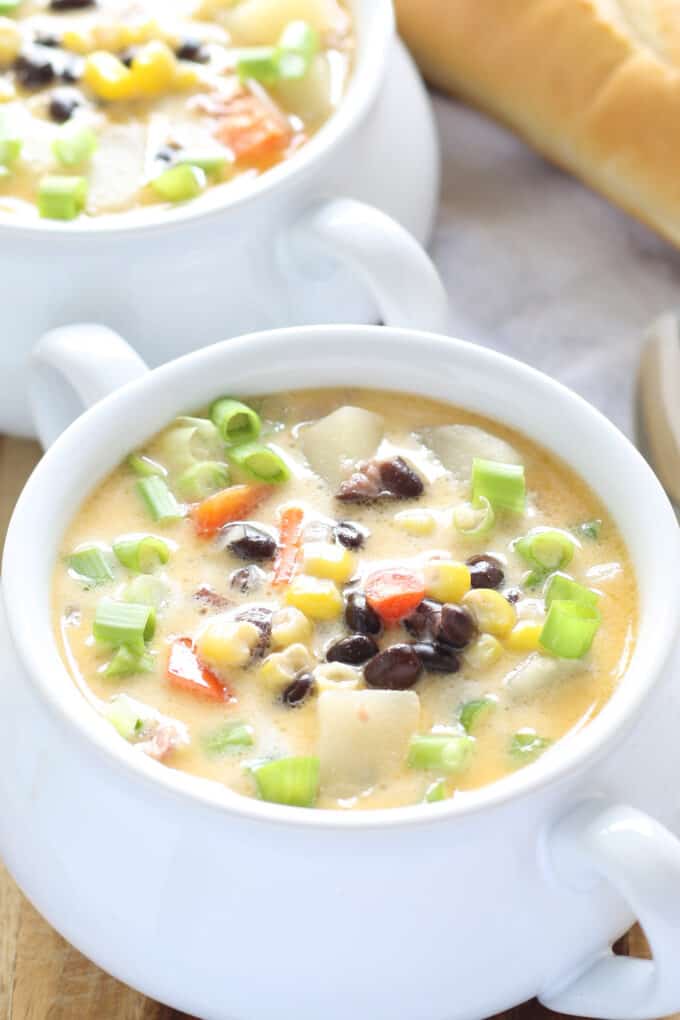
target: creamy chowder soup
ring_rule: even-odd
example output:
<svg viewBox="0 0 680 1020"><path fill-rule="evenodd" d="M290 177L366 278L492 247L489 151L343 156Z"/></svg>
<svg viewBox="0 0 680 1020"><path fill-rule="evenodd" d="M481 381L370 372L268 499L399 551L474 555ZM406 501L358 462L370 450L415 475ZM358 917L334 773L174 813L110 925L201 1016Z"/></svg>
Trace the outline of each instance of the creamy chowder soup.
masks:
<svg viewBox="0 0 680 1020"><path fill-rule="evenodd" d="M0 213L68 220L129 210L152 203L171 204L195 198L207 188L255 176L293 155L323 125L342 99L352 62L353 40L351 20L340 0L0 0Z"/></svg>
<svg viewBox="0 0 680 1020"><path fill-rule="evenodd" d="M623 543L604 507L570 469L528 438L453 407L413 396L362 390L320 390L280 394L242 403L225 397L197 416L179 418L111 474L87 500L66 533L54 581L54 625L66 664L86 698L137 750L175 768L225 784L240 794L286 804L324 808L380 808L459 797L550 754L552 746L584 726L601 710L625 670L636 637L636 585Z"/></svg>

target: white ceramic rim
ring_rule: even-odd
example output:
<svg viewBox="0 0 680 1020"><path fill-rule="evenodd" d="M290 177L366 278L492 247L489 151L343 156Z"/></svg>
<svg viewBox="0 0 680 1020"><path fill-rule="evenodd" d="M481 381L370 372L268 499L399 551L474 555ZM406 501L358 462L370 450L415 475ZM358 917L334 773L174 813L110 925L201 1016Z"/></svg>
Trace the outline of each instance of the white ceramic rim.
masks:
<svg viewBox="0 0 680 1020"><path fill-rule="evenodd" d="M154 232L178 226L188 221L196 221L255 200L281 186L297 175L313 169L324 156L331 153L362 118L375 99L383 79L390 48L395 35L395 19L391 0L347 0L353 19L357 45L354 66L346 93L339 107L308 143L290 158L240 186L238 181L211 189L197 199L170 208L150 206L144 209L79 220L75 223L46 220L23 222L18 215L15 222L9 215L0 220L0 238L4 232L23 237L45 239L45 235L58 234L60 246L68 242L67 238L87 239L103 234L107 236Z"/></svg>
<svg viewBox="0 0 680 1020"><path fill-rule="evenodd" d="M176 797L251 819L287 825L343 829L428 824L502 805L513 798L529 795L591 765L626 735L660 677L674 647L680 613L680 530L667 497L644 459L610 421L575 393L529 366L491 350L434 334L380 327L312 326L262 332L223 342L168 363L106 398L71 425L49 450L29 480L17 504L7 536L2 578L7 616L19 655L38 694L65 730L68 738L105 757L105 763ZM472 366L478 378L501 376L503 390L516 396L539 390L546 408L552 408L568 428L570 420L597 436L605 461L622 494L635 494L635 515L654 521L653 534L641 533L653 556L653 579L642 578L658 604L653 621L642 605L635 653L621 684L599 716L578 733L552 749L541 761L485 788L436 804L364 811L319 810L312 811L269 804L237 794L213 780L201 779L154 762L127 745L85 701L61 660L50 626L37 643L35 611L49 613L49 581L63 528L86 494L82 489L77 500L53 489L55 467L73 464L83 473L84 488L91 490L145 435L130 437L140 426L134 407L156 408L150 390L180 413L191 410L173 395L193 386L202 396L186 401L194 408L218 395L221 385L203 381L224 378L224 362L242 353L254 364L272 356L272 344L286 345L286 360L309 353L309 343L324 344L328 356L350 334L360 347L373 347L387 360L394 355L413 360L413 345L419 345L420 359L439 358L438 365L457 357ZM115 434L119 452L98 470L92 468L96 452L91 431ZM45 521L47 507L57 520L52 539ZM120 441L115 425L125 421L128 438ZM45 537L50 541L50 564L44 559ZM625 540L638 529L621 527ZM158 427L171 418L164 408ZM234 384L235 394L243 392L244 385ZM618 510L609 511L621 526Z"/></svg>

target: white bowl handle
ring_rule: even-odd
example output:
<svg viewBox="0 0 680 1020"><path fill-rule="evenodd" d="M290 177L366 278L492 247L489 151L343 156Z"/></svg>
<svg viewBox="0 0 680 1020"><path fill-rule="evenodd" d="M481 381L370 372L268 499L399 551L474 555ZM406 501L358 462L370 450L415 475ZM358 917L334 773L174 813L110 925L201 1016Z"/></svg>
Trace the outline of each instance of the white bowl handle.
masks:
<svg viewBox="0 0 680 1020"><path fill-rule="evenodd" d="M424 250L407 230L386 214L371 206L350 198L335 198L320 202L303 213L284 237L280 255L285 270L297 269L296 287L304 286L330 271L333 262L342 261L363 280L373 294L383 323L392 327L413 328L436 332L448 332L448 299L437 270Z"/></svg>
<svg viewBox="0 0 680 1020"><path fill-rule="evenodd" d="M65 326L49 331L37 343L32 353L29 366L29 400L37 434L44 448L49 447L58 437L83 411L118 388L145 374L149 370L143 360L117 333L101 325L84 323Z"/></svg>
<svg viewBox="0 0 680 1020"><path fill-rule="evenodd" d="M562 819L548 836L548 850L556 876L573 888L586 890L603 877L627 900L643 928L652 949L652 961L615 956L609 948L597 959L588 963L574 976L540 995L540 1001L551 1010L566 1014L610 1020L656 1020L680 1009L680 841L658 822L633 807L607 804L601 800L588 800Z"/></svg>

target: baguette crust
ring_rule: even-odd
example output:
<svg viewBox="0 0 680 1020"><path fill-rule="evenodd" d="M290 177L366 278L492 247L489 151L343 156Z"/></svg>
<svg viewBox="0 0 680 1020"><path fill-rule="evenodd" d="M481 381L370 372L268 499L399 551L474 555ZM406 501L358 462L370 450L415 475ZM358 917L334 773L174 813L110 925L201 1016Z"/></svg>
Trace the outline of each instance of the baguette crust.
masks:
<svg viewBox="0 0 680 1020"><path fill-rule="evenodd" d="M680 247L680 0L396 0L400 29L430 83L456 93L505 122L543 154L574 173Z"/></svg>

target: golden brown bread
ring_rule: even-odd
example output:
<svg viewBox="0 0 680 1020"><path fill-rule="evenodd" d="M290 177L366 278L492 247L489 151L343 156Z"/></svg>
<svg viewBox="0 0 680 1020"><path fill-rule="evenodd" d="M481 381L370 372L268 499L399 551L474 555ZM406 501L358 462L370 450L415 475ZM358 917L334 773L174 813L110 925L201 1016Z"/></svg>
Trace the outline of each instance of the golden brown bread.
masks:
<svg viewBox="0 0 680 1020"><path fill-rule="evenodd" d="M430 83L456 93L504 121L542 153L567 168L680 246L680 0L396 0L400 29Z"/></svg>

